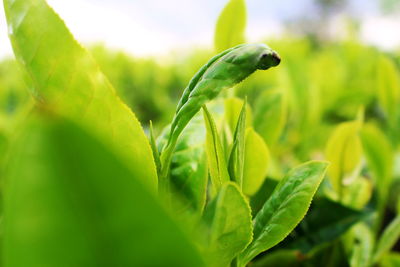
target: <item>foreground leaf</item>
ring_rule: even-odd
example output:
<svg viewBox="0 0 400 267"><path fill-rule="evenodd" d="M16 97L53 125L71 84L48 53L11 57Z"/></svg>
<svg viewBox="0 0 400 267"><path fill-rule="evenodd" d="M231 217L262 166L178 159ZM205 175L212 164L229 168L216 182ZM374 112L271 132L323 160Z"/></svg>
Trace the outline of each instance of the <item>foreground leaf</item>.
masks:
<svg viewBox="0 0 400 267"><path fill-rule="evenodd" d="M252 228L250 207L236 184L232 183L227 183L222 188L216 197L216 199L206 208L205 217L210 226L210 231L208 251L209 250L211 266L228 266L235 256L236 256L251 242L252 236Z"/></svg>
<svg viewBox="0 0 400 267"><path fill-rule="evenodd" d="M217 51L222 51L228 48L245 42L246 17L246 9L245 0L230 0L221 13L218 19L216 26L214 39L215 47Z"/></svg>
<svg viewBox="0 0 400 267"><path fill-rule="evenodd" d="M239 259L240 266L244 266L256 256L260 253L267 250L282 241L294 228L303 218L309 207L311 200L324 176L328 163L317 161L311 161L295 168L288 173L281 181L275 189L273 193L256 216L254 220L253 240L251 244L240 254Z"/></svg>
<svg viewBox="0 0 400 267"><path fill-rule="evenodd" d="M112 148L118 155L122 157L143 182L155 190L157 186L157 174L150 146L144 133L134 114L128 108L117 96L114 90L88 52L77 43L63 22L44 0L5 0L4 3L10 36L15 55L32 79L33 93L37 100L38 105L45 106L76 121L97 135Z"/></svg>
<svg viewBox="0 0 400 267"><path fill-rule="evenodd" d="M140 181L141 177L124 164L109 148L75 124L67 120L57 119L52 115L31 118L13 149L8 168L5 191L4 216L4 260L5 266L49 267L54 266L66 267L73 266L81 267L100 266L202 266L202 260L187 237L158 203L156 197Z"/></svg>

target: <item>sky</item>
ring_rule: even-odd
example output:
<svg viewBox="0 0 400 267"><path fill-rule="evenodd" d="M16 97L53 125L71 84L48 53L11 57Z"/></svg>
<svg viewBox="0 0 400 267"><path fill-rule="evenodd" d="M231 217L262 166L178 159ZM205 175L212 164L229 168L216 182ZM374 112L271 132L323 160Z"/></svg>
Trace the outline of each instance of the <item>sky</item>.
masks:
<svg viewBox="0 0 400 267"><path fill-rule="evenodd" d="M170 51L191 47L212 47L214 26L220 12L226 3L226 0L68 0L48 0L48 2L63 19L78 41L84 44L100 42L111 48L121 49L138 56L142 56L166 54ZM293 20L305 14L311 14L316 11L312 0L247 0L248 14L247 38L251 43L265 37L275 37L281 35L284 30L283 22ZM361 19L360 31L360 38L367 43L389 50L400 45L400 34L396 34L400 28L400 16L383 16L379 14L376 0L352 0L348 11L352 16L356 16ZM12 50L8 39L3 7L1 4L0 11L0 57L12 55Z"/></svg>

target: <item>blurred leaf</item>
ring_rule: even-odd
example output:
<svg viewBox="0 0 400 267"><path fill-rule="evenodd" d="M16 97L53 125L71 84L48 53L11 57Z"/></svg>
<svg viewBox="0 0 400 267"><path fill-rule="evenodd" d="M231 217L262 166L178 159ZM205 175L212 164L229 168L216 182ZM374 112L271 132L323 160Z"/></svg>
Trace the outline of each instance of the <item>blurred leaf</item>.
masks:
<svg viewBox="0 0 400 267"><path fill-rule="evenodd" d="M7 186L5 190L4 233L4 250L5 266L28 266L32 267L55 266L85 266L203 266L202 261L189 239L158 203L155 195L142 184L140 175L134 172L100 141L71 121L62 119L55 116L41 114L30 119L18 138L11 155L7 173ZM141 167L139 162L131 162L137 167Z"/></svg>
<svg viewBox="0 0 400 267"><path fill-rule="evenodd" d="M156 165L157 170L157 174L160 174L161 168L161 166L160 155L157 147L155 138L154 133L152 122L150 120L150 127L149 132L150 130L150 136L149 136L151 148L153 153L153 157Z"/></svg>
<svg viewBox="0 0 400 267"><path fill-rule="evenodd" d="M251 210L248 204L237 185L231 182L223 185L223 186L214 200L206 209L205 214L205 219L210 225L210 233L208 250L210 254L211 266L228 266L235 256L236 256L251 242L252 236Z"/></svg>
<svg viewBox="0 0 400 267"><path fill-rule="evenodd" d="M350 260L350 267L369 267L371 264L371 257L373 253L374 243L374 237L372 232L366 224L357 224L353 230L355 234L356 239L352 248L352 254Z"/></svg>
<svg viewBox="0 0 400 267"><path fill-rule="evenodd" d="M310 210L296 229L293 235L284 240L281 246L287 249L291 249L300 250L304 255L319 247L335 240L341 236L355 224L365 217L366 213L351 209L341 204L325 198L316 198L312 204Z"/></svg>
<svg viewBox="0 0 400 267"><path fill-rule="evenodd" d="M371 198L373 192L373 188L372 184L369 180L364 177L359 176L361 177L356 177L352 183L344 188L344 192L343 196L342 203L346 204L349 207L359 210L363 209L366 204L368 203Z"/></svg>
<svg viewBox="0 0 400 267"><path fill-rule="evenodd" d="M245 33L247 17L246 14L246 7L245 0L230 0L224 8L219 17L217 22L215 31L214 40L215 49L219 52L227 49L234 46L245 42Z"/></svg>
<svg viewBox="0 0 400 267"><path fill-rule="evenodd" d="M343 194L343 186L352 182L354 178L358 175L362 157L362 145L359 137L360 123L359 121L353 121L351 122L345 122L338 125L330 137L327 144L325 154L327 160L331 162L328 172L331 183L334 189L339 195L340 199Z"/></svg>
<svg viewBox="0 0 400 267"><path fill-rule="evenodd" d="M361 137L362 143L367 161L367 165L372 173L372 177L377 188L379 193L379 198L386 198L391 181L393 173L394 154L391 145L388 140L384 133L379 130L375 125L371 124L366 124L363 128L361 132Z"/></svg>
<svg viewBox="0 0 400 267"><path fill-rule="evenodd" d="M276 266L283 267L295 267L300 266L300 260L297 252L293 250L285 250L281 249L283 250L278 250L268 253L264 256L250 265L253 267L278 267Z"/></svg>
<svg viewBox="0 0 400 267"><path fill-rule="evenodd" d="M251 244L240 254L239 259L240 266L244 266L256 256L260 253L269 249L283 240L295 227L303 218L307 211L311 201L317 189L325 174L328 163L317 161L312 161L301 165L291 170L280 182L271 196L257 215L254 220L253 240Z"/></svg>
<svg viewBox="0 0 400 267"><path fill-rule="evenodd" d="M207 131L206 136L206 150L210 176L214 192L217 193L222 185L230 180L226 163L223 149L219 135L213 118L211 114L208 110L206 106L203 106L203 113Z"/></svg>
<svg viewBox="0 0 400 267"><path fill-rule="evenodd" d="M282 92L275 90L265 90L262 94L258 99L255 106L254 125L255 129L263 138L266 143L270 146L274 145L280 136L286 123L287 109L287 105L286 100Z"/></svg>
<svg viewBox="0 0 400 267"><path fill-rule="evenodd" d="M400 238L400 215L397 215L393 221L387 226L379 239L377 243L374 255L374 262L377 263L386 252L387 254Z"/></svg>
<svg viewBox="0 0 400 267"><path fill-rule="evenodd" d="M33 93L37 100L37 104L53 110L76 121L99 136L112 147L115 152L123 158L143 182L155 190L157 183L157 174L150 146L144 133L134 114L121 101L108 81L90 55L73 37L57 14L48 6L44 0L5 0L4 3L10 36L16 57L24 67L32 80L34 92Z"/></svg>
<svg viewBox="0 0 400 267"><path fill-rule="evenodd" d="M378 266L385 267L396 267L400 266L400 253L398 252L391 252L393 253L389 253L383 256L382 260L380 261L380 265Z"/></svg>
<svg viewBox="0 0 400 267"><path fill-rule="evenodd" d="M239 186L239 188L242 188L243 182L244 159L245 155L245 140L246 118L246 102L244 102L239 116L237 122L233 138L233 142L232 147L229 158L228 165L228 170L231 180L235 181Z"/></svg>
<svg viewBox="0 0 400 267"><path fill-rule="evenodd" d="M400 100L400 81L399 72L394 62L388 58L384 56L380 56L378 62L377 71L378 69L377 78L377 82L378 98L388 120L392 126L396 122L397 118L400 114L400 108L399 110Z"/></svg>
<svg viewBox="0 0 400 267"><path fill-rule="evenodd" d="M248 128L246 132L245 149L244 161L243 180L243 191L245 194L250 196L256 193L262 185L267 173L270 156L269 151L267 146L263 140L252 128Z"/></svg>

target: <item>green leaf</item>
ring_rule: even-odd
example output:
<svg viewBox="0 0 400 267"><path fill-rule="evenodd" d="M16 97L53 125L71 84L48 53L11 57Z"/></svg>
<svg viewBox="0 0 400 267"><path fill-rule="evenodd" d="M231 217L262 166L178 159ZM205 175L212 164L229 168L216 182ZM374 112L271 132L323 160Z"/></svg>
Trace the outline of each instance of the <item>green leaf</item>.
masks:
<svg viewBox="0 0 400 267"><path fill-rule="evenodd" d="M254 124L255 129L263 138L266 143L270 146L274 145L280 136L285 126L287 118L287 102L283 92L276 90L266 90L259 96L256 102L254 112Z"/></svg>
<svg viewBox="0 0 400 267"><path fill-rule="evenodd" d="M374 183L378 190L379 198L383 200L387 196L389 188L393 174L394 154L392 147L387 138L381 130L372 124L366 124L362 129L361 134L361 138L363 147L367 161L367 164L371 172Z"/></svg>
<svg viewBox="0 0 400 267"><path fill-rule="evenodd" d="M280 182L271 196L257 215L254 220L253 240L251 244L240 254L239 259L240 266L244 266L256 256L260 253L267 250L282 241L295 227L303 218L307 211L314 195L325 174L328 163L320 161L312 161L301 165L291 170Z"/></svg>
<svg viewBox="0 0 400 267"><path fill-rule="evenodd" d="M208 251L210 258L210 266L228 266L233 259L251 242L252 236L251 212L248 204L237 185L231 182L229 182L223 186L214 200L206 209L204 216L210 227Z"/></svg>
<svg viewBox="0 0 400 267"><path fill-rule="evenodd" d="M246 12L246 7L245 0L229 0L229 1L221 13L216 24L214 39L214 43L216 51L222 51L229 48L234 46L245 42L245 33L247 17Z"/></svg>
<svg viewBox="0 0 400 267"><path fill-rule="evenodd" d="M374 259L374 263L378 262L383 255L391 250L391 248L397 243L400 238L400 215L396 215L398 216L387 226L379 239L375 250Z"/></svg>
<svg viewBox="0 0 400 267"><path fill-rule="evenodd" d="M154 133L152 121L150 121L150 136L149 138L154 160L156 165L157 170L157 174L160 174L161 168L161 166L160 155L157 147L155 138Z"/></svg>
<svg viewBox="0 0 400 267"><path fill-rule="evenodd" d="M243 179L244 162L245 144L245 140L246 118L246 102L244 102L239 117L237 121L235 132L234 132L232 148L230 154L228 164L228 170L231 180L235 181L242 189Z"/></svg>
<svg viewBox="0 0 400 267"><path fill-rule="evenodd" d="M374 237L372 232L366 224L361 223L356 225L353 230L355 235L356 240L351 249L353 250L350 260L350 267L367 267L371 266L371 256L373 252L374 241Z"/></svg>
<svg viewBox="0 0 400 267"><path fill-rule="evenodd" d="M373 191L373 187L371 181L365 177L359 176L354 179L354 181L343 189L343 196L342 203L354 209L360 210L364 208L366 204L370 201Z"/></svg>
<svg viewBox="0 0 400 267"><path fill-rule="evenodd" d="M247 195L252 195L256 193L262 185L267 173L270 156L269 151L267 146L261 137L251 128L248 128L246 132L245 149L244 163L243 178L243 192Z"/></svg>
<svg viewBox="0 0 400 267"><path fill-rule="evenodd" d="M203 118L199 112L189 123L180 136L174 149L172 156L170 168L170 185L172 190L171 194L178 194L181 198L181 204L195 211L200 212L203 210L206 199L206 190L208 178L207 168L207 164L204 145L206 137L206 132L203 125L204 123ZM167 143L170 132L170 127L166 127L158 140L158 147L162 147Z"/></svg>
<svg viewBox="0 0 400 267"><path fill-rule="evenodd" d="M235 131L236 125L238 121L244 102L241 98L232 97L224 100L224 117L228 124L231 133L233 134ZM250 106L246 104L246 128L251 127L252 125L253 118L252 117L252 111Z"/></svg>
<svg viewBox="0 0 400 267"><path fill-rule="evenodd" d="M206 125L206 148L207 158L211 180L214 192L217 193L222 185L230 180L226 163L223 149L219 135L217 130L216 125L212 116L204 104L203 109L204 120Z"/></svg>
<svg viewBox="0 0 400 267"><path fill-rule="evenodd" d="M157 186L157 174L150 146L140 125L135 116L127 106L121 102L112 86L102 73L90 54L75 40L61 19L47 4L45 0L5 0L4 3L10 37L15 55L31 78L33 86L33 93L37 100L38 105L74 120L97 135L131 166L145 184L156 190Z"/></svg>
<svg viewBox="0 0 400 267"><path fill-rule="evenodd" d="M116 156L113 152L92 134L71 121L62 119L52 114L41 114L30 119L26 125L12 150L6 178L4 210L4 266L28 266L32 267L55 266L85 266L203 266L202 260L189 238L160 205L156 196L149 188L141 183L141 177ZM131 162L136 165L140 163Z"/></svg>
<svg viewBox="0 0 400 267"><path fill-rule="evenodd" d="M304 254L308 253L324 245L337 239L354 225L361 220L364 219L367 214L347 207L341 204L325 198L316 198L313 202L309 211L297 228L294 235L289 237L282 242L282 247L289 249L293 249L301 251Z"/></svg>
<svg viewBox="0 0 400 267"><path fill-rule="evenodd" d="M385 267L396 267L400 266L400 253L396 252L391 252L393 253L389 253L383 256L382 260L380 261L380 265L378 266Z"/></svg>
<svg viewBox="0 0 400 267"><path fill-rule="evenodd" d="M285 250L281 249L283 250L278 250L268 253L264 256L250 265L253 267L278 267L276 266L283 267L295 267L300 266L300 260L298 252L297 252L293 250Z"/></svg>
<svg viewBox="0 0 400 267"><path fill-rule="evenodd" d="M378 62L377 71L377 87L378 99L390 124L396 123L397 118L400 114L399 106L400 104L400 80L399 73L398 69L393 61L388 58L384 56L380 56Z"/></svg>
<svg viewBox="0 0 400 267"><path fill-rule="evenodd" d="M343 194L343 186L350 183L358 176L361 164L362 154L363 152L359 132L361 125L360 121L344 122L337 126L328 141L325 153L327 160L331 162L331 164L328 170L330 181L335 191L339 196L340 199Z"/></svg>

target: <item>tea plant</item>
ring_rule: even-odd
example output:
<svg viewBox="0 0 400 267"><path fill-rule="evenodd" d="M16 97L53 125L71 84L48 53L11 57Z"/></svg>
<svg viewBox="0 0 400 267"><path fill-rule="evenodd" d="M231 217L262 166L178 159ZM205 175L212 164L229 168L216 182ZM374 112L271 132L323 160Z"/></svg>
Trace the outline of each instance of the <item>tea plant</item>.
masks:
<svg viewBox="0 0 400 267"><path fill-rule="evenodd" d="M42 0L4 0L10 39L23 74L16 71L12 62L0 63L1 110L0 131L0 157L2 181L1 240L2 266L224 266L399 266L398 242L400 231L397 158L399 154L400 88L399 70L395 60L372 49L351 42L319 49L312 46L309 41L292 39L268 42L279 54L264 44L245 44L246 14L244 0L230 0L218 20L215 33L215 56L191 57L189 64L164 67L128 59L113 61L95 49L90 53L77 42L57 14ZM178 102L174 114L166 109L161 119L154 118L154 125L143 129L133 112L120 99L112 85L123 86L126 79L143 85L128 98L122 88L116 88L133 110L145 118L153 117L143 111L159 105L155 98L168 99L168 106ZM169 95L172 77L179 77L178 85L189 83L178 101ZM131 68L143 70L141 74L127 72ZM165 118L173 119L166 127ZM206 62L191 78L196 68ZM150 96L147 91L159 93Z"/></svg>

